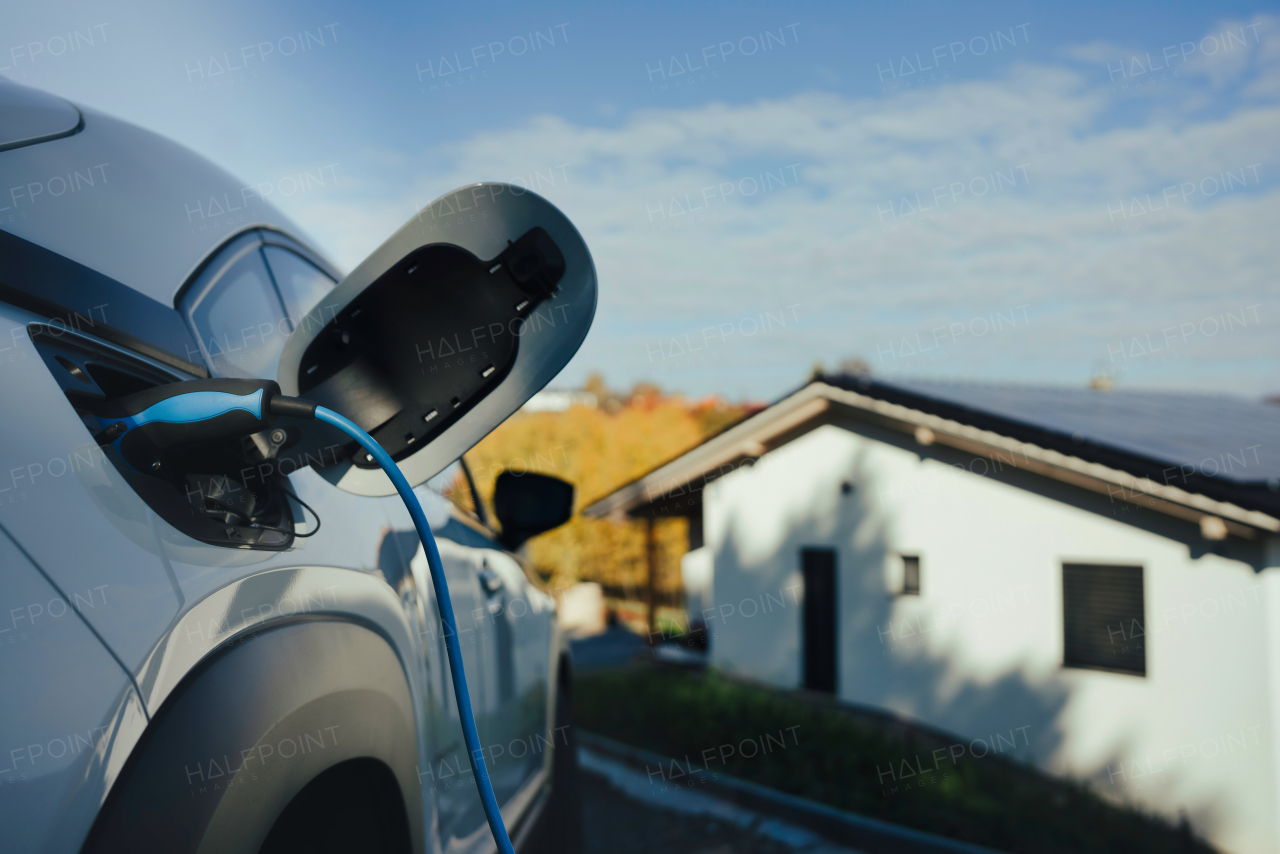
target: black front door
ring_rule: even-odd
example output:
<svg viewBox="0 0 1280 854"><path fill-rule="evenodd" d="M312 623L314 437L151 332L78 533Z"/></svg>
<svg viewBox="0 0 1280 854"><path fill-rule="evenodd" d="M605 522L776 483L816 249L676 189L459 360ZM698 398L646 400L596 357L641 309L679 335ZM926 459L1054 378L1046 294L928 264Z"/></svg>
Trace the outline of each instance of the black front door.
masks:
<svg viewBox="0 0 1280 854"><path fill-rule="evenodd" d="M836 584L836 556L834 550L823 548L805 548L801 553L804 582L803 655L803 684L806 689L831 693L836 692L836 621L837 607Z"/></svg>

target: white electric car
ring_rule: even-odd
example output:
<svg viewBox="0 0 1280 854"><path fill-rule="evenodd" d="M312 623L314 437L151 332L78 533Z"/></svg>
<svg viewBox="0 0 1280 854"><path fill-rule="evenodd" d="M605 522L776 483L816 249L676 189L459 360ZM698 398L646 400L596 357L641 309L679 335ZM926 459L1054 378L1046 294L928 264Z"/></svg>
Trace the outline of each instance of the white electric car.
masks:
<svg viewBox="0 0 1280 854"><path fill-rule="evenodd" d="M596 280L590 256L573 226L545 200L507 184L477 184L448 194L423 211L345 278L307 245L259 187L245 186L192 152L144 130L37 90L0 84L0 779L0 850L8 852L466 852L494 850L462 739L434 596L414 524L384 474L342 434L288 419L250 438L180 447L142 472L127 464L102 436L94 412L114 399L157 385L208 376L277 379L285 393L316 399L360 424L397 460L427 509L443 557L486 765L511 836L520 851L578 849L580 818L569 704L569 660L552 599L514 553L525 539L568 520L572 487L537 475L497 479L497 523L459 511L440 491L468 479L460 456L554 376L579 347L595 312Z"/></svg>

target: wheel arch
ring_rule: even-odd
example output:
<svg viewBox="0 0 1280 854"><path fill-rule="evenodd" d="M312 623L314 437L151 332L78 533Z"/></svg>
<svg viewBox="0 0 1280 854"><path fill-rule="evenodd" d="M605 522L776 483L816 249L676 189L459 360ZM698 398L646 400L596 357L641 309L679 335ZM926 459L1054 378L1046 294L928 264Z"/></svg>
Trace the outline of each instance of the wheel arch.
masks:
<svg viewBox="0 0 1280 854"><path fill-rule="evenodd" d="M412 850L424 850L423 804L417 769L419 750L414 697L398 654L381 634L350 620L321 616L265 627L235 639L192 669L166 698L111 789L83 849L84 854L157 851L174 852L257 851L282 813L308 784L338 765L360 759L382 764L393 780L401 803L386 805L392 815L401 816Z"/></svg>

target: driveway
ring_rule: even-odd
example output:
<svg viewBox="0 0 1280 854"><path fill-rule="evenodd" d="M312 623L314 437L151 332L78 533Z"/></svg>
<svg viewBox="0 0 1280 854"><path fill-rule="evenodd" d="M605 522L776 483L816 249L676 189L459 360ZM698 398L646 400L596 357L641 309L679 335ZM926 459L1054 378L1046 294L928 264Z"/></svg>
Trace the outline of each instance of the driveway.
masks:
<svg viewBox="0 0 1280 854"><path fill-rule="evenodd" d="M682 854L857 854L801 827L760 814L718 798L698 789L656 784L638 770L585 747L578 748L585 816L584 827L587 854L651 854L658 851L678 851Z"/></svg>
<svg viewBox="0 0 1280 854"><path fill-rule="evenodd" d="M617 789L604 777L583 771L586 854L650 854L661 851L677 851L683 854L795 854L796 849L752 831L707 815L686 815L632 798Z"/></svg>

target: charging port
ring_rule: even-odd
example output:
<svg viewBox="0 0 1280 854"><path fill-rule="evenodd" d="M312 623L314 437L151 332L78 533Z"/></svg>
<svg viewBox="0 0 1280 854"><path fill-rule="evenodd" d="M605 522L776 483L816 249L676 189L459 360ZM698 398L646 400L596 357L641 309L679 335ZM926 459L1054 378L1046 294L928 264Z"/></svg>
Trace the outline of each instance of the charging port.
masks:
<svg viewBox="0 0 1280 854"><path fill-rule="evenodd" d="M293 542L294 520L286 474L294 469L277 464L279 451L295 442L288 429L279 428L242 439L172 447L147 471L135 471L111 445L93 414L106 403L157 386L191 378L80 332L33 323L27 329L42 359L105 456L148 506L173 527L200 542L227 547L273 550L287 549Z"/></svg>

